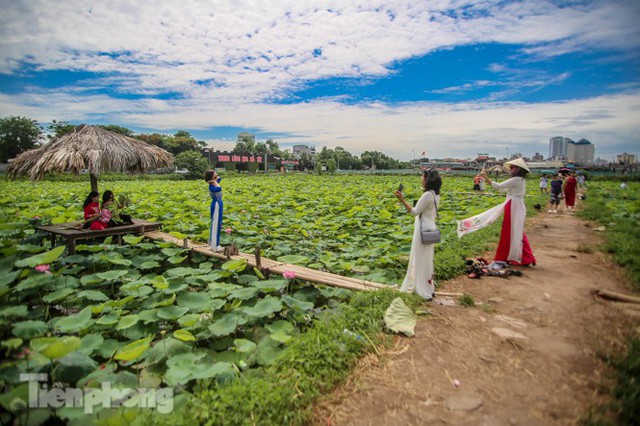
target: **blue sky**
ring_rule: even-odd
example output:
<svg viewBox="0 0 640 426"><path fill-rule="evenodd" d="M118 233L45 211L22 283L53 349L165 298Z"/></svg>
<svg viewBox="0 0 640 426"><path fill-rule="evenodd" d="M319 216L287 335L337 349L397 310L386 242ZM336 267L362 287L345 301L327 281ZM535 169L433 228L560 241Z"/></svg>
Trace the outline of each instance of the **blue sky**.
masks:
<svg viewBox="0 0 640 426"><path fill-rule="evenodd" d="M622 151L640 154L640 0L500 1L428 0L360 1L198 1L92 2L31 0L27 2L0 1L0 116L20 115L36 119L46 126L52 119L75 123L118 124L139 132L173 133L184 129L218 149L232 149L238 131L255 132L258 140L275 139L284 148L299 143L331 147L341 146L355 154L374 149L405 161L424 151L428 156L470 158L481 152L501 157L508 153L548 154L548 140L554 136L588 139L596 145L596 156L611 159Z"/></svg>

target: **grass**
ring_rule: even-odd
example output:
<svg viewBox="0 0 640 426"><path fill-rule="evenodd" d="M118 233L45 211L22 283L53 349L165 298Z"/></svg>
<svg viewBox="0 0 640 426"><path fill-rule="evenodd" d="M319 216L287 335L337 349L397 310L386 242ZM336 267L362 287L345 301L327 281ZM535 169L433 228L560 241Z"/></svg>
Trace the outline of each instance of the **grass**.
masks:
<svg viewBox="0 0 640 426"><path fill-rule="evenodd" d="M640 216L640 184L633 182L626 191L621 190L616 182L596 182L590 186L583 210L578 213L581 217L598 222L606 227L603 250L611 255L614 261L625 268L631 290L636 293L640 292L640 231L637 226ZM582 423L590 425L611 425L615 424L636 425L640 424L640 337L631 330L626 337L625 349L616 354L603 357L614 373L613 383L608 391L613 399L608 405L593 408Z"/></svg>

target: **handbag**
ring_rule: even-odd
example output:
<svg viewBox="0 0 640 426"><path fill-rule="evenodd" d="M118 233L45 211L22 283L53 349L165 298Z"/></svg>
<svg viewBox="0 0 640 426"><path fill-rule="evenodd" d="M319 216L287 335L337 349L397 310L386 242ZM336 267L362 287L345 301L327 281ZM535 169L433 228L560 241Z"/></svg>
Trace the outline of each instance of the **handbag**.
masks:
<svg viewBox="0 0 640 426"><path fill-rule="evenodd" d="M422 225L421 214L419 215L420 225L420 229L421 239L423 244L435 244L441 242L441 234L439 229L437 229L437 223L436 225L436 229L424 229ZM436 195L434 191L430 191L434 194L434 203L436 211L436 222L438 218L438 211L436 199Z"/></svg>

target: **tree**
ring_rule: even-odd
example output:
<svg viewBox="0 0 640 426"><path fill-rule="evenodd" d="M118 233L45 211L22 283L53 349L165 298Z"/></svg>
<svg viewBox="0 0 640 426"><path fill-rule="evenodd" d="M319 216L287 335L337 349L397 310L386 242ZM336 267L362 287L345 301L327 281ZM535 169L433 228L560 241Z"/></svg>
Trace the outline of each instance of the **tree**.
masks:
<svg viewBox="0 0 640 426"><path fill-rule="evenodd" d="M0 162L5 162L10 159L27 150L34 148L38 142L42 139L42 128L36 120L31 119L24 117L16 117L12 116L0 119Z"/></svg>
<svg viewBox="0 0 640 426"><path fill-rule="evenodd" d="M71 132L75 129L76 125L68 123L67 121L57 121L54 119L48 127L49 131L53 133L53 135L49 137L57 138Z"/></svg>
<svg viewBox="0 0 640 426"><path fill-rule="evenodd" d="M151 134L140 134L135 136L136 138L145 142L159 147L166 150L167 146L166 141L167 137L162 135L158 133Z"/></svg>
<svg viewBox="0 0 640 426"><path fill-rule="evenodd" d="M109 124L110 125L102 125L98 126L106 130L121 134L126 136L133 137L134 132L131 130L122 126Z"/></svg>
<svg viewBox="0 0 640 426"><path fill-rule="evenodd" d="M243 136L236 142L235 146L231 153L243 153L256 154L256 144L254 138L247 136Z"/></svg>
<svg viewBox="0 0 640 426"><path fill-rule="evenodd" d="M184 176L189 179L196 179L204 177L204 172L210 167L207 160L200 151L191 150L193 151L186 151L179 154L175 157L174 164L179 169L187 169L188 173Z"/></svg>

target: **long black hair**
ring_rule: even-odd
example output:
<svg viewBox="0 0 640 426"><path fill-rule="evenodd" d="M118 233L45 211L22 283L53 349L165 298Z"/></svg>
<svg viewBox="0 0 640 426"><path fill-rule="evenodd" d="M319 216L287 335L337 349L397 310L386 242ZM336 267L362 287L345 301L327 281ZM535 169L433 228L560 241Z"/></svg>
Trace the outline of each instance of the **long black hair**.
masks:
<svg viewBox="0 0 640 426"><path fill-rule="evenodd" d="M442 183L442 179L437 170L428 169L423 171L423 175L426 177L426 181L424 190L427 191L432 190L438 195L440 194L440 190Z"/></svg>
<svg viewBox="0 0 640 426"><path fill-rule="evenodd" d="M518 167L518 172L513 176L516 177L521 177L525 178L525 177L529 172L525 169L517 166L515 167Z"/></svg>
<svg viewBox="0 0 640 426"><path fill-rule="evenodd" d="M84 208L85 208L92 202L92 198L99 196L99 192L95 191L91 191L88 195L84 202L83 207Z"/></svg>
<svg viewBox="0 0 640 426"><path fill-rule="evenodd" d="M213 179L214 173L215 175L215 170L206 170L204 176L204 180L208 182Z"/></svg>
<svg viewBox="0 0 640 426"><path fill-rule="evenodd" d="M103 194L102 198L102 202L103 204L109 201L114 195L114 193L110 190L106 190Z"/></svg>

